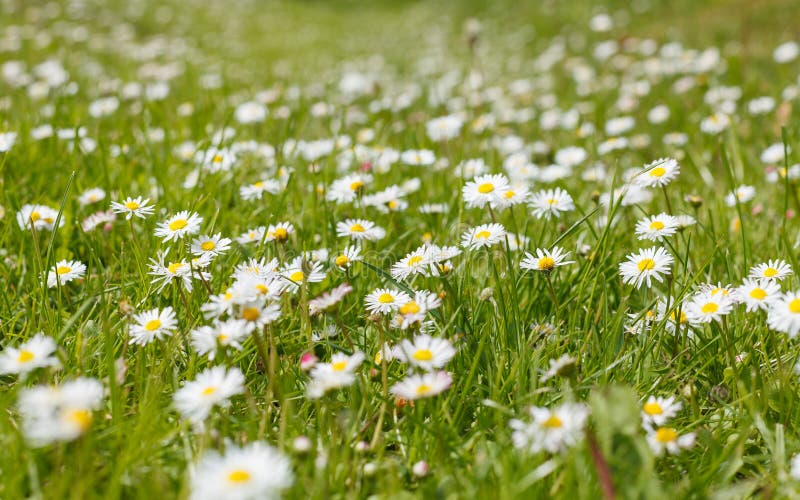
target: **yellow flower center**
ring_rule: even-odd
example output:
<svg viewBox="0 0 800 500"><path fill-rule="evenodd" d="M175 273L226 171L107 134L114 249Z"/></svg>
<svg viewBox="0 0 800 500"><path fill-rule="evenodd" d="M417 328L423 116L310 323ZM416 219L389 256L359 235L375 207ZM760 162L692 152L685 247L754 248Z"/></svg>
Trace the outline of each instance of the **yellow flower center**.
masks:
<svg viewBox="0 0 800 500"><path fill-rule="evenodd" d="M750 297L757 300L763 300L767 295L766 291L761 288L754 288L749 294Z"/></svg>
<svg viewBox="0 0 800 500"><path fill-rule="evenodd" d="M660 178L661 177L666 173L666 169L662 167L656 167L651 170L650 169L649 175L652 177Z"/></svg>
<svg viewBox="0 0 800 500"><path fill-rule="evenodd" d="M543 271L552 270L555 266L556 262L552 257L546 256L539 259L538 264L538 268Z"/></svg>
<svg viewBox="0 0 800 500"><path fill-rule="evenodd" d="M241 483L245 482L250 481L251 475L249 472L239 469L233 471L228 474L228 481L235 483Z"/></svg>
<svg viewBox="0 0 800 500"><path fill-rule="evenodd" d="M71 268L67 266L58 266L56 270L56 273L59 275L63 275L69 273L71 270Z"/></svg>
<svg viewBox="0 0 800 500"><path fill-rule="evenodd" d="M718 304L713 302L708 302L701 307L701 311L706 314L712 314L716 312L719 308Z"/></svg>
<svg viewBox="0 0 800 500"><path fill-rule="evenodd" d="M272 232L272 236L277 240L282 241L286 240L288 237L288 233L286 229L281 227L278 227Z"/></svg>
<svg viewBox="0 0 800 500"><path fill-rule="evenodd" d="M82 431L88 428L91 423L92 419L92 415L90 411L86 409L75 409L68 412L66 416L67 420L75 424Z"/></svg>
<svg viewBox="0 0 800 500"><path fill-rule="evenodd" d="M177 231L184 228L188 225L188 221L184 219L177 219L169 224L169 229L172 231Z"/></svg>
<svg viewBox="0 0 800 500"><path fill-rule="evenodd" d="M216 244L213 240L209 240L204 242L200 245L201 250L206 251L210 251L215 249L216 248Z"/></svg>
<svg viewBox="0 0 800 500"><path fill-rule="evenodd" d="M257 320L260 316L260 312L258 308L252 307L242 309L242 316L245 320L249 321L253 321Z"/></svg>
<svg viewBox="0 0 800 500"><path fill-rule="evenodd" d="M673 428L661 427L656 432L656 440L661 443L668 443L673 442L677 440L678 436L677 432Z"/></svg>
<svg viewBox="0 0 800 500"><path fill-rule="evenodd" d="M413 314L417 313L421 310L419 305L414 301L412 300L400 307L399 312L402 314Z"/></svg>
<svg viewBox="0 0 800 500"><path fill-rule="evenodd" d="M515 195L517 193L513 192L515 191L509 190L504 195L506 199L512 199Z"/></svg>
<svg viewBox="0 0 800 500"><path fill-rule="evenodd" d="M184 263L180 262L174 262L169 264L168 268L167 268L169 273L174 275L175 274L184 266Z"/></svg>
<svg viewBox="0 0 800 500"><path fill-rule="evenodd" d="M654 269L655 265L655 261L654 260L649 258L645 258L645 259L640 260L637 265L639 271L642 272L646 270L650 270Z"/></svg>
<svg viewBox="0 0 800 500"><path fill-rule="evenodd" d="M162 323L160 319L155 319L148 321L144 326L144 328L148 331L154 331L161 327Z"/></svg>
<svg viewBox="0 0 800 500"><path fill-rule="evenodd" d="M350 229L352 233L353 232L359 232L357 233L365 232L365 229L361 224L357 223L355 224L353 224Z"/></svg>
<svg viewBox="0 0 800 500"><path fill-rule="evenodd" d="M665 226L663 222L657 220L652 222L649 226L650 229L658 231L662 230Z"/></svg>
<svg viewBox="0 0 800 500"><path fill-rule="evenodd" d="M430 361L433 357L433 353L428 349L419 349L413 354L413 358L418 361Z"/></svg>
<svg viewBox="0 0 800 500"><path fill-rule="evenodd" d="M258 189L259 189L263 188L264 184L262 181L258 181L251 186Z"/></svg>
<svg viewBox="0 0 800 500"><path fill-rule="evenodd" d="M483 194L487 194L493 192L495 188L494 188L493 184L489 183L484 183L480 185L479 185L477 189L479 193Z"/></svg>
<svg viewBox="0 0 800 500"><path fill-rule="evenodd" d="M790 312L795 313L800 313L800 299L797 299L797 298L792 300L789 304L789 308Z"/></svg>
<svg viewBox="0 0 800 500"><path fill-rule="evenodd" d="M360 181L355 181L350 184L350 188L352 191L356 191L363 187L364 186L364 182Z"/></svg>
<svg viewBox="0 0 800 500"><path fill-rule="evenodd" d="M411 267L418 264L423 261L423 257L418 255L415 255L408 259L408 266Z"/></svg>
<svg viewBox="0 0 800 500"><path fill-rule="evenodd" d="M202 391L202 395L206 396L211 395L217 391L217 388L213 386L208 386Z"/></svg>
<svg viewBox="0 0 800 500"><path fill-rule="evenodd" d="M304 273L301 271L295 271L288 277L293 281L298 282L302 282L304 278Z"/></svg>
<svg viewBox="0 0 800 500"><path fill-rule="evenodd" d="M553 205L557 203L557 200L553 198L551 198L547 200L547 204L552 206Z"/></svg>
<svg viewBox="0 0 800 500"><path fill-rule="evenodd" d="M419 395L424 395L429 393L432 389L430 386L425 384L420 384L416 389L416 394Z"/></svg>
<svg viewBox="0 0 800 500"><path fill-rule="evenodd" d="M263 284L259 283L254 287L258 290L260 294L265 295L269 292L269 290L267 286Z"/></svg>
<svg viewBox="0 0 800 500"><path fill-rule="evenodd" d="M766 277L770 278L775 276L778 274L778 270L774 268L770 267L768 267L768 268L764 270L763 275Z"/></svg>
<svg viewBox="0 0 800 500"><path fill-rule="evenodd" d="M394 298L391 294L387 293L382 293L378 298L378 302L385 304L393 303L394 302Z"/></svg>
<svg viewBox="0 0 800 500"><path fill-rule="evenodd" d="M492 234L488 231L484 230L479 232L475 234L475 239L488 239L491 235Z"/></svg>
<svg viewBox="0 0 800 500"><path fill-rule="evenodd" d="M32 211L30 215L30 217L31 221L35 222L41 219L41 216L39 212L37 211Z"/></svg>
<svg viewBox="0 0 800 500"><path fill-rule="evenodd" d="M659 415L663 413L662 407L656 402L647 402L643 407L643 411L648 415Z"/></svg>
<svg viewBox="0 0 800 500"><path fill-rule="evenodd" d="M559 417L555 415L551 415L548 419L542 422L541 426L545 428L551 429L555 429L563 427L563 421Z"/></svg>
<svg viewBox="0 0 800 500"><path fill-rule="evenodd" d="M339 361L332 363L332 366L333 370L338 372L340 371L344 371L347 367L347 361Z"/></svg>
<svg viewBox="0 0 800 500"><path fill-rule="evenodd" d="M392 200L387 203L387 207L391 210L395 210L399 205L398 201L394 200Z"/></svg>
<svg viewBox="0 0 800 500"><path fill-rule="evenodd" d="M349 259L346 255L342 254L342 255L337 256L334 261L336 265L341 267L344 266L349 263Z"/></svg>
<svg viewBox="0 0 800 500"><path fill-rule="evenodd" d="M22 363L26 363L32 361L35 357L35 356L31 351L25 350L21 350L18 355L17 360L18 362Z"/></svg>
<svg viewBox="0 0 800 500"><path fill-rule="evenodd" d="M129 201L124 204L125 208L126 208L130 210L136 210L140 208L140 204L134 201Z"/></svg>
<svg viewBox="0 0 800 500"><path fill-rule="evenodd" d="M223 161L223 157L220 155L215 155L212 160L213 163L220 163Z"/></svg>

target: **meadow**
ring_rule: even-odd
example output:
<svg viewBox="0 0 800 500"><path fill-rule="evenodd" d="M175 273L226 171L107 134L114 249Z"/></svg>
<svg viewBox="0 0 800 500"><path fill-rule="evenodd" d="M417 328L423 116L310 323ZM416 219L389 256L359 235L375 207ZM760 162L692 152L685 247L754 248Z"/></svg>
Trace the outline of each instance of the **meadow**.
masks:
<svg viewBox="0 0 800 500"><path fill-rule="evenodd" d="M0 0L0 492L0 498L649 498L794 498L800 496L800 282L797 275L800 240L800 7L792 1L446 1Z"/></svg>

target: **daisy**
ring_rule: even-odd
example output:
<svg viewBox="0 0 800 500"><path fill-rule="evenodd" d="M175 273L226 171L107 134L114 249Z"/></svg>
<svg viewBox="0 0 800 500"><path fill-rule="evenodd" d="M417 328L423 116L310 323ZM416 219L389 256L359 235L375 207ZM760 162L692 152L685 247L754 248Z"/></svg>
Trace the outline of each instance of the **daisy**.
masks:
<svg viewBox="0 0 800 500"><path fill-rule="evenodd" d="M79 196L78 201L81 206L85 206L96 203L106 198L106 193L103 189L99 188L92 188L85 191Z"/></svg>
<svg viewBox="0 0 800 500"><path fill-rule="evenodd" d="M589 409L585 405L577 403L564 403L552 409L532 406L528 411L531 418L529 423L515 418L509 422L513 431L512 438L515 447L533 453L537 453L543 450L553 453L564 451L578 442L582 435L584 426L589 414Z"/></svg>
<svg viewBox="0 0 800 500"><path fill-rule="evenodd" d="M529 206L532 210L532 214L539 219L549 219L552 217L558 217L563 212L568 212L574 210L575 206L572 198L567 191L558 188L553 189L542 190L535 193L530 196Z"/></svg>
<svg viewBox="0 0 800 500"><path fill-rule="evenodd" d="M177 390L173 397L174 405L181 415L196 424L201 423L208 417L214 406L225 407L229 406L231 397L244 392L244 377L241 371L237 368L228 369L223 366L218 366L207 369L198 374L195 380L187 382L184 386Z"/></svg>
<svg viewBox="0 0 800 500"><path fill-rule="evenodd" d="M448 340L440 338L436 338L426 334L416 336L410 341L406 339L392 350L393 357L401 361L407 362L413 366L429 371L435 369L441 368L455 356L456 351Z"/></svg>
<svg viewBox="0 0 800 500"><path fill-rule="evenodd" d="M800 331L800 292L787 292L774 302L768 310L767 321L769 327L774 330L788 334L793 339Z"/></svg>
<svg viewBox="0 0 800 500"><path fill-rule="evenodd" d="M733 191L727 194L725 198L725 202L728 207L735 207L739 203L743 204L752 200L755 196L755 189L753 186L743 185L738 187Z"/></svg>
<svg viewBox="0 0 800 500"><path fill-rule="evenodd" d="M181 239L188 235L198 233L203 219L197 213L186 211L182 211L159 223L154 233L158 237L162 237L164 242Z"/></svg>
<svg viewBox="0 0 800 500"><path fill-rule="evenodd" d="M331 308L337 304L348 294L354 290L348 283L344 283L326 292L325 292L320 296L310 300L308 304L309 308L309 314L313 316Z"/></svg>
<svg viewBox="0 0 800 500"><path fill-rule="evenodd" d="M243 273L238 274L230 290L233 302L238 304L242 304L260 300L274 300L279 297L287 286L286 281L277 276L263 276L255 274Z"/></svg>
<svg viewBox="0 0 800 500"><path fill-rule="evenodd" d="M230 346L238 350L242 350L242 345L253 329L252 325L244 320L236 319L230 319L225 321L215 321L213 325L209 326L201 326L191 332L190 337L192 345L199 355L208 355L209 360L213 360L217 350L220 347L224 348Z"/></svg>
<svg viewBox="0 0 800 500"><path fill-rule="evenodd" d="M307 386L307 396L312 399L317 399L321 397L330 390L351 385L355 380L355 372L365 359L365 355L361 351L357 351L349 356L340 352L334 354L329 363L317 363L310 372L312 379Z"/></svg>
<svg viewBox="0 0 800 500"><path fill-rule="evenodd" d="M504 193L491 203L492 208L502 210L510 207L528 202L530 195L529 189L525 186L520 184L513 184Z"/></svg>
<svg viewBox="0 0 800 500"><path fill-rule="evenodd" d="M240 304L238 317L249 322L251 326L259 328L272 323L281 317L282 313L279 303L272 303L264 304L263 301L254 301Z"/></svg>
<svg viewBox="0 0 800 500"><path fill-rule="evenodd" d="M526 252L519 266L523 269L540 271L548 273L557 267L574 263L574 261L565 261L571 253L556 245L552 250L540 248L536 250L536 255Z"/></svg>
<svg viewBox="0 0 800 500"><path fill-rule="evenodd" d="M276 194L281 191L282 187L279 181L275 180L262 180L252 184L241 186L239 192L241 198L246 201L261 200L263 193Z"/></svg>
<svg viewBox="0 0 800 500"><path fill-rule="evenodd" d="M635 233L639 240L643 240L658 241L674 234L679 229L679 223L677 218L665 213L660 214L645 218L637 222L635 229Z"/></svg>
<svg viewBox="0 0 800 500"><path fill-rule="evenodd" d="M731 123L731 118L725 113L718 112L702 120L700 126L701 131L710 135L716 135L728 128Z"/></svg>
<svg viewBox="0 0 800 500"><path fill-rule="evenodd" d="M766 279L772 281L780 281L793 274L793 270L789 264L782 260L774 260L770 259L768 262L759 264L751 268L748 275L749 278L760 279Z"/></svg>
<svg viewBox="0 0 800 500"><path fill-rule="evenodd" d="M154 205L148 205L149 199L144 199L140 196L136 198L128 197L122 203L113 201L111 203L111 209L115 214L125 215L125 219L128 220L135 216L143 219L153 214L155 209Z"/></svg>
<svg viewBox="0 0 800 500"><path fill-rule="evenodd" d="M436 160L436 158L433 152L429 150L408 150L401 153L400 160L403 164L414 166L428 166L433 164Z"/></svg>
<svg viewBox="0 0 800 500"><path fill-rule="evenodd" d="M435 396L447 390L452 384L452 377L449 373L442 371L422 373L409 375L401 381L393 385L390 390L397 397L406 400L412 400Z"/></svg>
<svg viewBox="0 0 800 500"><path fill-rule="evenodd" d="M260 442L253 442L240 447L228 445L223 455L213 451L206 452L197 463L190 468L191 500L215 500L223 498L233 500L246 500L259 498L268 499L276 499L281 497L281 492L291 486L294 480L290 461L278 450Z"/></svg>
<svg viewBox="0 0 800 500"><path fill-rule="evenodd" d="M684 309L690 322L697 323L709 323L712 321L721 321L721 318L731 312L734 302L727 296L723 294L715 294L712 292L701 292L692 297L690 301L685 305Z"/></svg>
<svg viewBox="0 0 800 500"><path fill-rule="evenodd" d="M428 291L422 290L416 292L413 298L406 300L401 299L397 311L398 315L393 318L392 326L405 330L413 326L422 328L428 311L435 309L441 306L441 300L438 295Z"/></svg>
<svg viewBox="0 0 800 500"><path fill-rule="evenodd" d="M6 346L0 353L0 374L7 374L11 373L24 375L38 368L45 367L50 367L59 368L61 365L59 360L55 355L57 348L55 341L49 337L39 333L27 341L21 344L17 347Z"/></svg>
<svg viewBox="0 0 800 500"><path fill-rule="evenodd" d="M736 293L739 298L746 306L746 312L754 312L760 310L768 310L771 305L780 298L780 287L776 282L764 279L753 279L749 278L744 280L743 284L736 289Z"/></svg>
<svg viewBox="0 0 800 500"><path fill-rule="evenodd" d="M683 405L673 397L666 398L656 397L651 395L643 405L641 413L644 424L648 426L654 425L659 426L664 425L666 421L674 417Z"/></svg>
<svg viewBox="0 0 800 500"><path fill-rule="evenodd" d="M294 226L289 222L281 222L275 225L271 224L267 229L265 241L268 242L275 241L281 243L286 242L290 234L294 234Z"/></svg>
<svg viewBox="0 0 800 500"><path fill-rule="evenodd" d="M47 277L47 283L49 288L53 288L59 285L64 285L64 284L74 280L83 278L86 271L86 266L79 261L71 261L63 260L56 263L49 271Z"/></svg>
<svg viewBox="0 0 800 500"><path fill-rule="evenodd" d="M488 174L476 177L462 188L463 197L467 207L476 208L482 208L488 204L496 204L503 198L509 187L509 180L503 175L499 174L493 175Z"/></svg>
<svg viewBox="0 0 800 500"><path fill-rule="evenodd" d="M50 207L43 205L36 205L26 204L18 211L16 217L19 228L24 231L30 231L32 226L37 231L46 230L53 231L55 222L58 217L58 211ZM59 221L59 227L65 224L63 216Z"/></svg>
<svg viewBox="0 0 800 500"><path fill-rule="evenodd" d="M82 230L86 233L93 231L97 227L102 225L106 231L110 231L111 225L116 219L116 215L113 211L109 210L107 211L99 211L86 217L81 223Z"/></svg>
<svg viewBox="0 0 800 500"><path fill-rule="evenodd" d="M645 166L644 172L633 179L633 182L640 187L663 187L670 183L680 172L680 168L676 160L669 158L660 158Z"/></svg>
<svg viewBox="0 0 800 500"><path fill-rule="evenodd" d="M22 429L27 440L34 446L43 446L54 442L74 440L86 432L93 422L93 412L101 407L104 391L102 382L91 378L80 378L70 381L64 382L59 386L38 386L22 389L19 395L18 404L19 412L23 418Z"/></svg>
<svg viewBox="0 0 800 500"><path fill-rule="evenodd" d="M172 283L175 282L182 284L187 291L191 292L193 288L192 279L197 278L210 282L211 274L201 269L207 266L211 258L209 254L202 255L197 263L190 263L182 260L174 261L168 261L166 252L161 251L158 255L158 259L150 259L148 266L150 268L149 275L154 276L153 281L154 285L160 283L158 290L160 292Z"/></svg>
<svg viewBox="0 0 800 500"><path fill-rule="evenodd" d="M673 257L662 247L650 247L628 255L626 261L619 264L619 271L624 283L633 285L639 288L646 282L648 289L651 285L651 278L659 282L663 282L663 275L669 275L671 271L670 267L674 261Z"/></svg>
<svg viewBox="0 0 800 500"><path fill-rule="evenodd" d="M351 245L344 248L333 260L336 267L342 270L349 269L352 263L361 261L362 259L360 246Z"/></svg>
<svg viewBox="0 0 800 500"><path fill-rule="evenodd" d="M259 227L248 230L236 238L236 241L241 244L245 244L259 242L259 243L264 239L267 228L264 226L259 226Z"/></svg>
<svg viewBox="0 0 800 500"><path fill-rule="evenodd" d="M405 190L398 186L391 186L382 191L363 198L363 204L378 209L381 213L398 212L408 209L408 202L404 198L406 194Z"/></svg>
<svg viewBox="0 0 800 500"><path fill-rule="evenodd" d="M130 328L130 344L144 345L155 339L159 340L166 336L171 335L177 327L177 322L175 314L171 306L169 306L162 310L154 309L133 316L134 323Z"/></svg>
<svg viewBox="0 0 800 500"><path fill-rule="evenodd" d="M389 314L398 310L401 304L408 302L411 298L407 293L391 289L376 289L365 297L365 305L368 311L372 314Z"/></svg>
<svg viewBox="0 0 800 500"><path fill-rule="evenodd" d="M495 245L504 239L506 233L505 228L500 224L492 223L490 224L485 224L469 229L462 234L462 247L472 250Z"/></svg>
<svg viewBox="0 0 800 500"><path fill-rule="evenodd" d="M426 124L426 132L429 138L435 142L450 140L458 136L463 125L463 119L456 115L447 115L429 120Z"/></svg>
<svg viewBox="0 0 800 500"><path fill-rule="evenodd" d="M206 235L202 235L193 239L190 248L193 255L200 256L206 255L217 256L225 253L230 249L231 239L222 237L220 233L218 233L212 236Z"/></svg>
<svg viewBox="0 0 800 500"><path fill-rule="evenodd" d="M662 456L665 451L670 454L678 454L680 450L692 447L695 441L695 433L680 435L675 429L668 427L659 427L656 429L647 431L646 439L651 449L656 456Z"/></svg>
<svg viewBox="0 0 800 500"><path fill-rule="evenodd" d="M408 254L402 259L393 265L391 269L391 273L392 277L398 280L405 280L410 276L416 274L426 275L428 267L430 263L429 255L430 251L430 247L423 245Z"/></svg>
<svg viewBox="0 0 800 500"><path fill-rule="evenodd" d="M296 291L301 284L306 283L315 283L320 282L325 279L326 274L323 270L322 264L318 262L311 262L304 259L303 256L299 256L289 262L281 273L281 276L287 280L286 287L289 291Z"/></svg>
<svg viewBox="0 0 800 500"><path fill-rule="evenodd" d="M337 231L337 236L342 237L349 237L354 240L360 240L375 241L383 238L386 233L384 229L367 220L361 219L347 219L344 221L338 222L336 227Z"/></svg>
<svg viewBox="0 0 800 500"><path fill-rule="evenodd" d="M359 195L363 193L365 186L373 180L372 176L364 174L352 174L340 179L335 180L328 189L326 195L326 200L335 202L339 204L350 203L356 200Z"/></svg>

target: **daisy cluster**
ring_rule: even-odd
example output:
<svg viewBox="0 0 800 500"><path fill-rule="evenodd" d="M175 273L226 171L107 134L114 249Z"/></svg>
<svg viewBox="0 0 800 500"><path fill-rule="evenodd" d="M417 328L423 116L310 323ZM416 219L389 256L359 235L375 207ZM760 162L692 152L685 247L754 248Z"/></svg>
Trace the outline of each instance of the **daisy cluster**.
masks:
<svg viewBox="0 0 800 500"><path fill-rule="evenodd" d="M0 434L1 497L148 497L229 498L433 496L528 498L575 495L586 497L722 497L759 492L791 498L800 484L800 414L792 399L800 383L800 289L796 275L800 202L797 112L800 98L800 44L771 38L760 52L742 41L696 47L636 26L666 8L641 2L612 11L582 0L572 7L521 3L508 10L540 25L471 18L455 25L433 2L401 11L439 21L377 34L371 24L343 17L337 44L312 49L336 54L304 65L299 46L327 32L291 20L325 15L282 2L263 10L252 2L135 0L123 6L92 0L66 0L40 4L4 2L0 32L0 274L6 287L0 305ZM273 8L287 14L285 23L263 17ZM342 46L356 44L373 55L362 57Z"/></svg>

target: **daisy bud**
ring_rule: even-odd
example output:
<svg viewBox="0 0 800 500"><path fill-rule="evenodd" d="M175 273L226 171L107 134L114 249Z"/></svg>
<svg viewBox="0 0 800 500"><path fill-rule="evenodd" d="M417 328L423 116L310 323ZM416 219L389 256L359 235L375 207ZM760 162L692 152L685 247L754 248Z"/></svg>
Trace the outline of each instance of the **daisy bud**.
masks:
<svg viewBox="0 0 800 500"><path fill-rule="evenodd" d="M133 313L134 312L134 308L126 301L128 300L123 299L118 303L119 311L124 315L129 315Z"/></svg>
<svg viewBox="0 0 800 500"><path fill-rule="evenodd" d="M303 371L308 371L316 365L318 358L312 353L308 352L301 355L300 366Z"/></svg>
<svg viewBox="0 0 800 500"><path fill-rule="evenodd" d="M709 393L709 401L723 404L728 401L729 395L729 391L728 387L724 384L720 384L712 387Z"/></svg>
<svg viewBox="0 0 800 500"><path fill-rule="evenodd" d="M361 171L365 172L369 172L372 168L372 164L369 162L363 162L360 167Z"/></svg>
<svg viewBox="0 0 800 500"><path fill-rule="evenodd" d="M794 210L790 209L789 208L786 212L786 218L789 219L793 219L795 216L796 215Z"/></svg>
<svg viewBox="0 0 800 500"><path fill-rule="evenodd" d="M490 287L486 287L480 292L479 296L479 300L484 301L485 301L489 300L493 298L493 289Z"/></svg>
<svg viewBox="0 0 800 500"><path fill-rule="evenodd" d="M413 465L412 469L412 473L417 477L422 477L426 476L429 472L429 466L427 462L423 461L418 461Z"/></svg>
<svg viewBox="0 0 800 500"><path fill-rule="evenodd" d="M368 452L370 448L370 444L368 442L364 441L358 441L355 446L355 450L360 453L364 453Z"/></svg>
<svg viewBox="0 0 800 500"><path fill-rule="evenodd" d="M369 373L369 377L375 379L373 378L377 378L380 374L380 372L375 368L370 368Z"/></svg>
<svg viewBox="0 0 800 500"><path fill-rule="evenodd" d="M304 454L311 450L312 446L312 440L306 436L299 436L294 439L292 445L293 449L296 453L300 454Z"/></svg>
<svg viewBox="0 0 800 500"><path fill-rule="evenodd" d="M377 471L378 467L375 463L371 462L367 462L369 463L364 464L363 471L366 476L370 476L374 475Z"/></svg>
<svg viewBox="0 0 800 500"><path fill-rule="evenodd" d="M601 194L598 190L595 190L591 192L590 197L592 201L596 203L599 201Z"/></svg>

